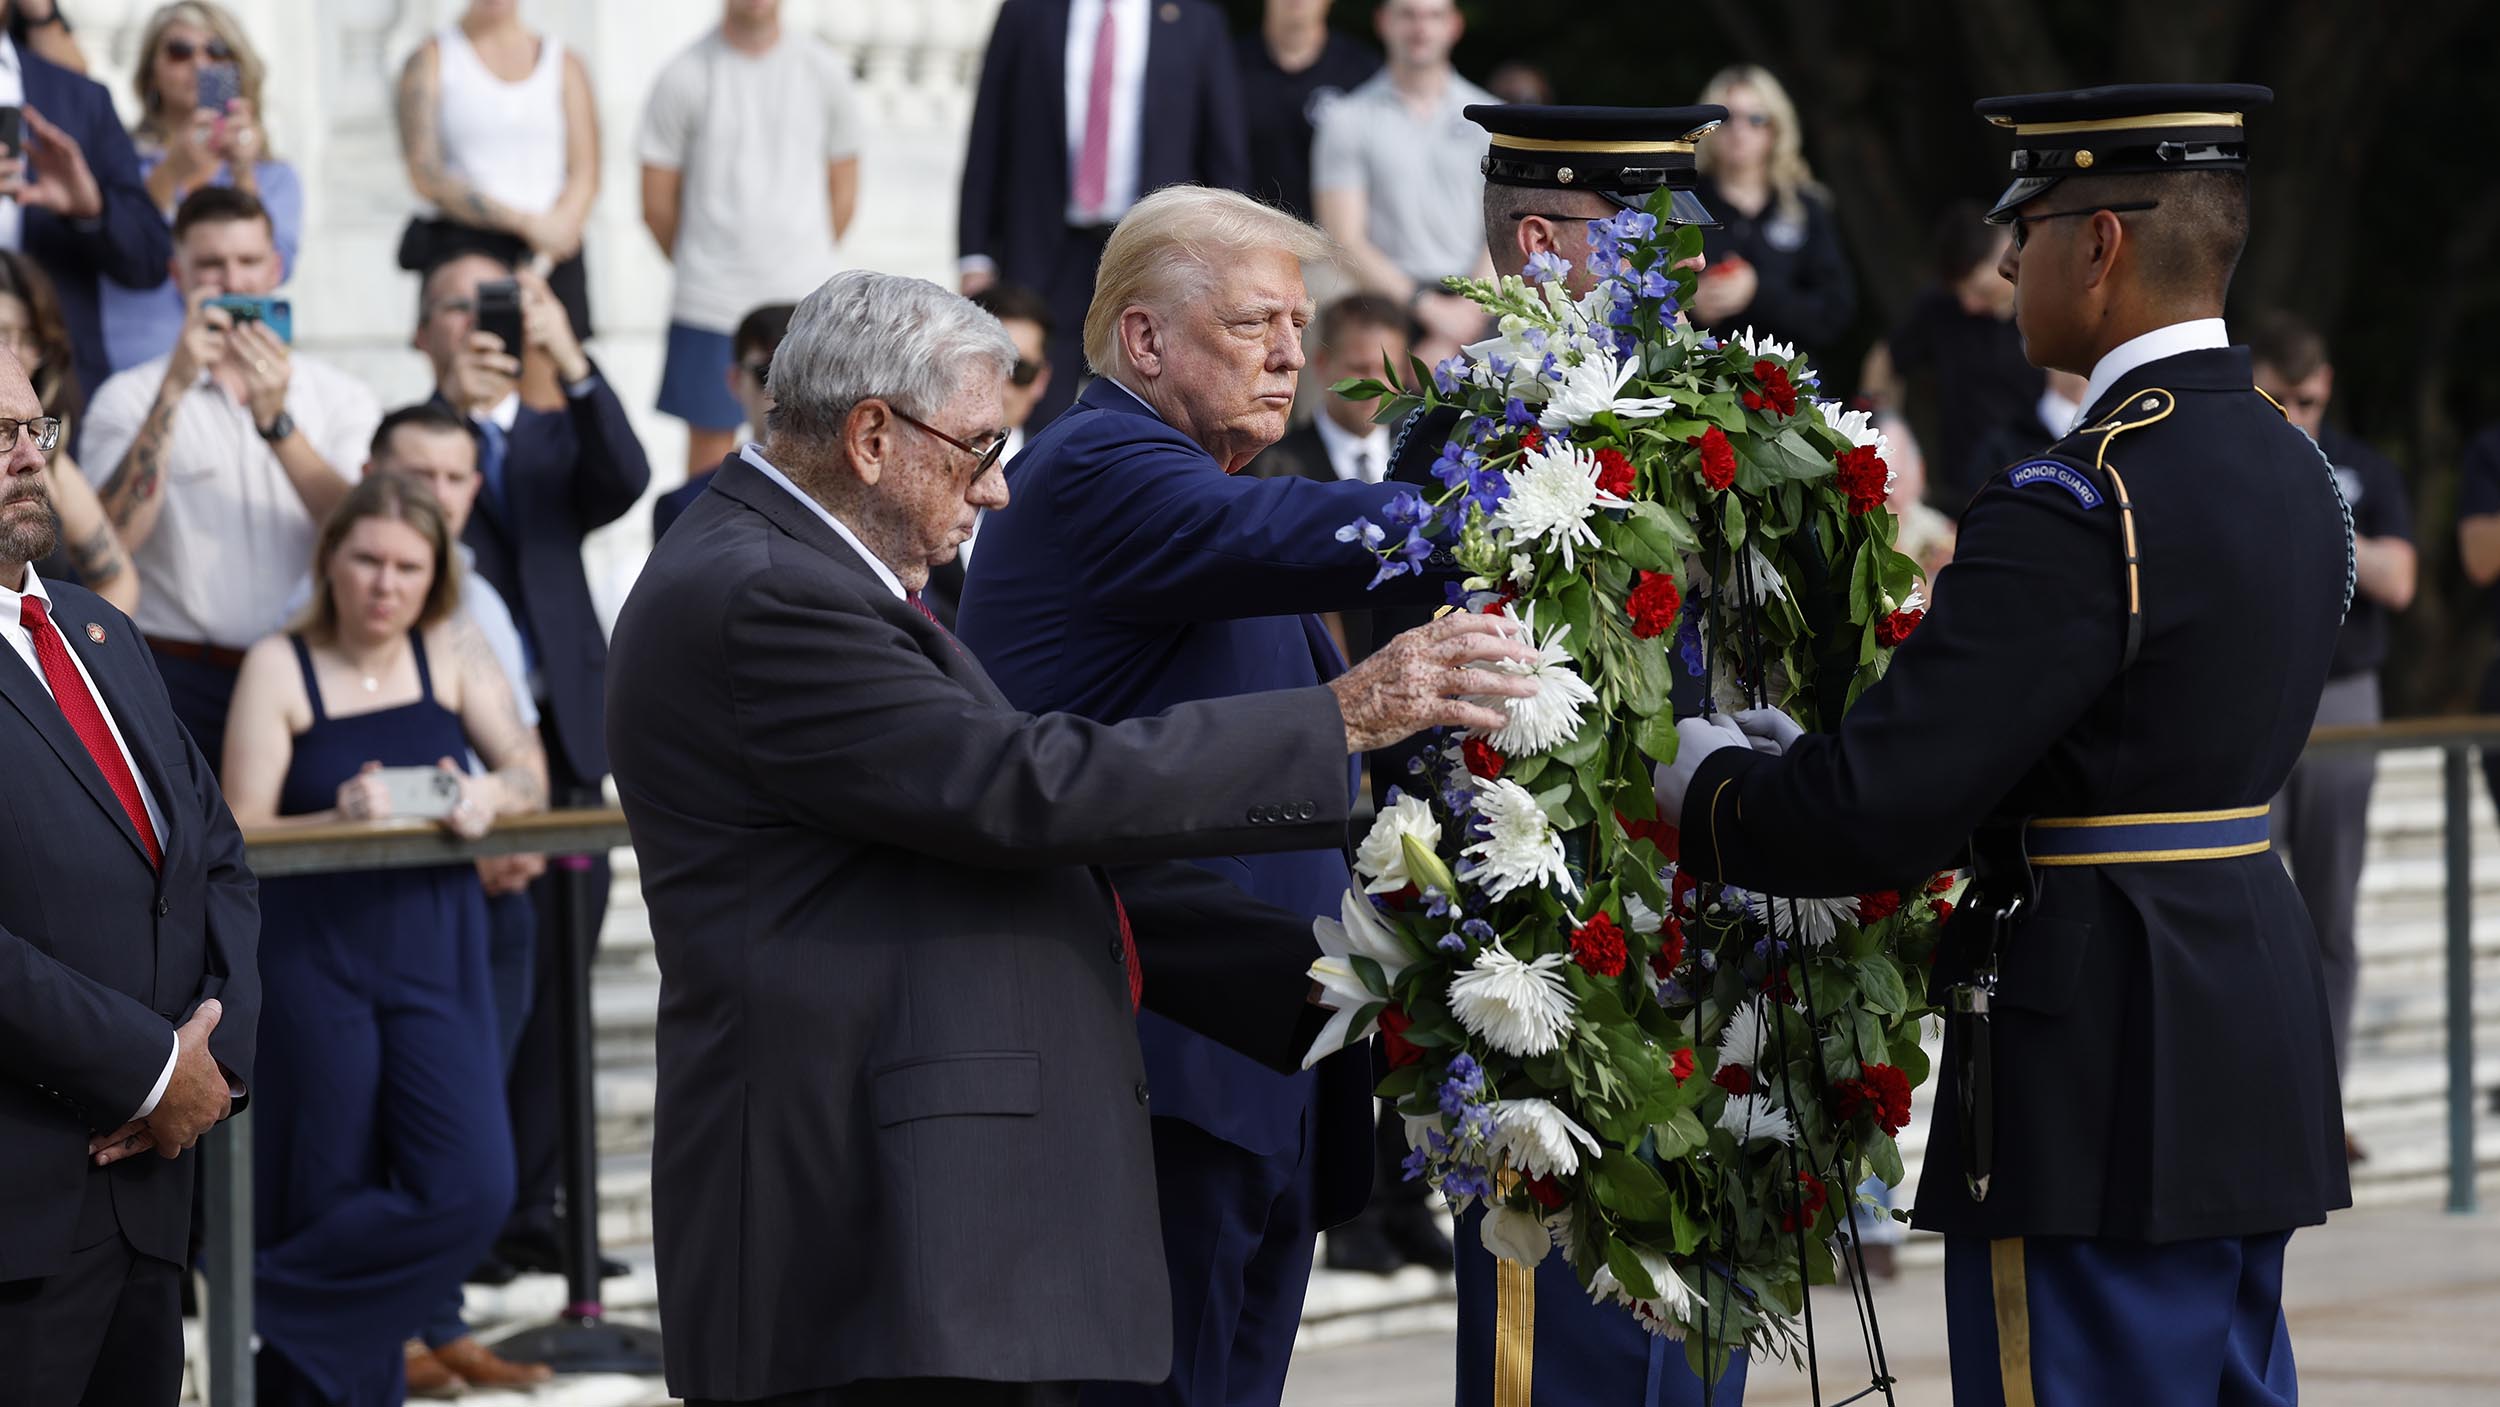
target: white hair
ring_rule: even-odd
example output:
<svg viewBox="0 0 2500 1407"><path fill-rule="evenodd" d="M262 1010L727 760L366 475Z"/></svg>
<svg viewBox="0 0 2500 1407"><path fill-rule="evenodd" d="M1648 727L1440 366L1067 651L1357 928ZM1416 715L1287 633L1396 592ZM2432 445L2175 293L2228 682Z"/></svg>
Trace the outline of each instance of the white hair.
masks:
<svg viewBox="0 0 2500 1407"><path fill-rule="evenodd" d="M799 303L773 356L768 381L775 402L766 420L771 435L831 445L838 441L851 410L864 399L882 399L908 415L933 419L976 367L1004 379L1019 357L1014 342L997 319L968 300L925 280L865 271L838 273Z"/></svg>
<svg viewBox="0 0 2500 1407"><path fill-rule="evenodd" d="M1336 260L1339 249L1324 232L1297 217L1230 190L1176 184L1159 189L1136 203L1112 232L1098 264L1094 293L1082 333L1087 361L1098 375L1128 368L1119 340L1119 323L1127 308L1140 305L1166 310L1204 294L1218 268L1229 259L1266 251L1285 252L1306 265Z"/></svg>

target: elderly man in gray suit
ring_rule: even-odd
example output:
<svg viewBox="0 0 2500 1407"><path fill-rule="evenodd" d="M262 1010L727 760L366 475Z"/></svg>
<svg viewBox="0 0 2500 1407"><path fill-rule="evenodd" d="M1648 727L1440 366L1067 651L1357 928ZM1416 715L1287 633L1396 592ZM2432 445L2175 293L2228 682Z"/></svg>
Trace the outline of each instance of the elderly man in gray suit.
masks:
<svg viewBox="0 0 2500 1407"><path fill-rule="evenodd" d="M1171 1362L1171 1328L1134 1007L1140 1001L1283 1070L1311 1032L1309 925L1176 858L1343 844L1349 757L1430 726L1498 726L1497 697L1527 694L1526 679L1466 666L1532 658L1486 618L1455 616L1412 631L1327 686L1198 702L1116 725L1016 711L918 601L918 588L970 533L976 511L1005 509L1001 391L1017 353L994 318L921 281L860 272L836 276L801 305L774 360L769 441L732 456L651 557L616 625L607 730L663 967L654 1201L669 1388L691 1400L838 1407L1073 1403L1077 1381L1159 1381Z"/></svg>

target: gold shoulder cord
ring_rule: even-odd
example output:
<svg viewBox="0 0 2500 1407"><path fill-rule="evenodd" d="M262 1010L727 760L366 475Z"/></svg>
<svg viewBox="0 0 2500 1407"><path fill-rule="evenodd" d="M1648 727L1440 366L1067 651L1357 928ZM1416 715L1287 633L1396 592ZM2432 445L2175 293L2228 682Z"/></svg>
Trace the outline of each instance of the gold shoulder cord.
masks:
<svg viewBox="0 0 2500 1407"><path fill-rule="evenodd" d="M2079 433L2100 438L2093 462L2095 469L2109 480L2121 522L2122 550L2128 610L2121 670L2132 664L2140 652L2143 630L2142 598L2140 579L2140 552L2129 491L2121 474L2105 460L2110 445L2120 433L2148 426L2167 418L2176 407L2176 397L2165 389L2151 388L2132 399L2129 405ZM2129 410L2138 412L2134 419L2121 418Z"/></svg>

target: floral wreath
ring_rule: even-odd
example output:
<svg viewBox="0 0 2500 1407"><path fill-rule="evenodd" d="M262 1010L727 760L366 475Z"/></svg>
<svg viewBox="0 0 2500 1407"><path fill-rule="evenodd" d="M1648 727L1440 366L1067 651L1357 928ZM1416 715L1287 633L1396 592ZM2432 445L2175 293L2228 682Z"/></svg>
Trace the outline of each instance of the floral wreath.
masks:
<svg viewBox="0 0 2500 1407"><path fill-rule="evenodd" d="M1362 839L1340 920L1321 920L1315 976L1335 1009L1311 1062L1378 1031L1391 1068L1377 1090L1406 1117L1406 1177L1428 1179L1460 1210L1483 1203L1482 1243L1529 1266L1559 1248L1593 1299L1624 1304L1653 1332L1683 1339L1695 1370L1715 1378L1732 1350L1793 1351L1807 1285L1835 1279L1835 1249L1882 1212L1856 1193L1865 1176L1902 1180L1897 1137L1929 1065L1918 1044L1929 963L1954 880L1842 899L1780 898L1696 882L1679 871L1677 829L1656 814L1652 766L1673 761L1678 687L1709 709L1777 704L1809 729L1838 719L1921 620L1918 566L1896 549L1884 441L1864 414L1811 398L1818 380L1794 350L1749 332L1721 342L1681 319L1700 231L1662 225L1656 202L1590 224L1593 291L1573 297L1561 257L1540 252L1522 277L1449 283L1498 319L1496 335L1411 378L1347 383L1339 393L1383 400L1382 420L1447 406L1459 418L1433 469L1439 492L1409 492L1337 533L1378 555L1378 582L1416 571L1440 542L1471 575L1451 592L1457 608L1509 616L1538 651L1535 697L1505 701L1505 727L1436 739Z"/></svg>

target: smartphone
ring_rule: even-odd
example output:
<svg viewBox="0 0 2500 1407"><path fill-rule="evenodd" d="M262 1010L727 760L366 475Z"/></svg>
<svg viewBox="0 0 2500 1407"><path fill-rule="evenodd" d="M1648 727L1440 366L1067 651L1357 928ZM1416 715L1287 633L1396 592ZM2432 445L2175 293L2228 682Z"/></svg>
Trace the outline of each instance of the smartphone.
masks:
<svg viewBox="0 0 2500 1407"><path fill-rule="evenodd" d="M474 330L493 335L499 339L506 354L518 358L524 353L523 324L519 286L516 280L504 279L480 283L475 290Z"/></svg>
<svg viewBox="0 0 2500 1407"><path fill-rule="evenodd" d="M269 295L231 294L210 298L205 305L227 311L237 324L248 322L261 322L284 343L292 344L291 300Z"/></svg>
<svg viewBox="0 0 2500 1407"><path fill-rule="evenodd" d="M459 778L436 767L404 766L380 768L374 775L380 779L386 790L391 817L441 819L449 814L460 798Z"/></svg>
<svg viewBox="0 0 2500 1407"><path fill-rule="evenodd" d="M0 106L0 147L9 155L18 155L23 153L23 121L21 108L14 106Z"/></svg>
<svg viewBox="0 0 2500 1407"><path fill-rule="evenodd" d="M196 107L214 112L223 118L230 103L240 96L239 69L231 61L205 64L198 73Z"/></svg>

